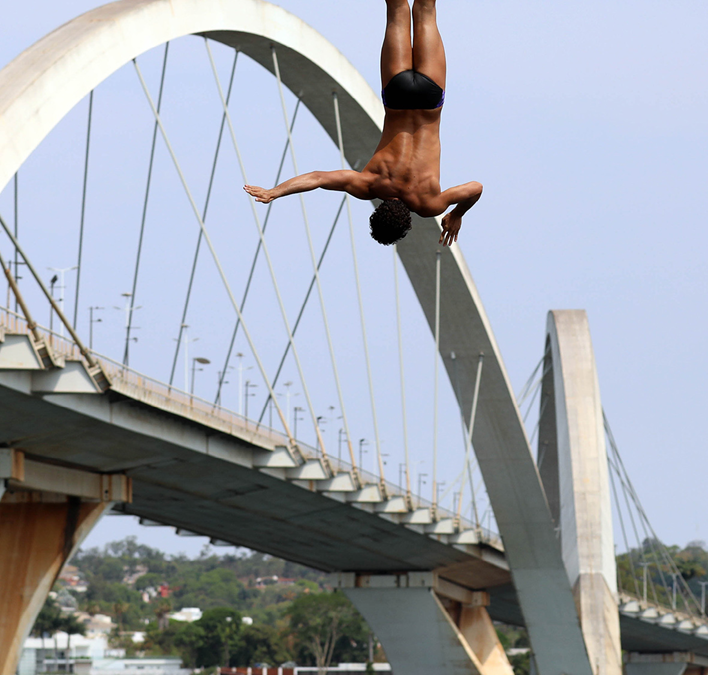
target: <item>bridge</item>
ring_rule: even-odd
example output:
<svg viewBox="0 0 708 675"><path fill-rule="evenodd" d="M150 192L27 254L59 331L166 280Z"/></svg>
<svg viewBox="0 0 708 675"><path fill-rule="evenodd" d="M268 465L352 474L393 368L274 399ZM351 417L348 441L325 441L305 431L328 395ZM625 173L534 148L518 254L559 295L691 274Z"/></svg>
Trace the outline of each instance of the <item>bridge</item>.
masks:
<svg viewBox="0 0 708 675"><path fill-rule="evenodd" d="M266 72L283 114L279 176L288 154L297 172L295 118L302 105L330 144L335 165L363 166L378 142L384 112L374 91L331 44L295 17L261 0L120 1L91 11L46 36L0 72L0 186L14 192L14 224L3 216L0 261L7 279L7 301L0 311L0 665L2 675L14 673L20 648L60 570L99 518L107 512L137 515L145 526L170 526L223 543L245 546L338 574L338 584L370 622L396 673L512 673L491 621L526 626L539 674L698 673L708 666L708 623L687 586L674 569L672 606L644 598L617 587L606 430L587 317L583 311L551 311L533 392L540 397L537 426L529 436L474 281L458 248L436 251L439 221L415 217L413 232L395 248L394 261L404 267L423 325L430 329L434 423L428 474L417 473L409 456L403 354L400 365L403 428L395 443L400 465L398 484L385 475L394 450L384 453L379 431L386 426L375 400L376 354L370 354L350 203L342 199L326 242L311 236L306 201L300 201L310 267L286 266L286 283L278 285L265 221L256 210L252 276L240 278L241 302L207 211L222 140L231 141L235 161L246 183L244 134L229 103L239 54ZM103 84L125 68L132 71L153 131L132 290L126 296L125 338L118 341L119 358L104 357L79 335L80 282L101 285L110 256L91 254L85 235L94 98L99 102ZM163 198L174 202L176 184L198 239L167 382L132 368L145 228L158 147L178 180ZM73 321L44 278L33 258L47 256L39 236L20 235L17 193L33 155L84 99L88 101ZM189 38L202 41L214 81L220 131L204 207L200 208L162 104L169 47ZM349 219L354 274L353 315L360 314L363 349L357 406L347 405L349 377L337 360L333 337L355 333L345 311L325 313L325 255L342 212ZM194 378L205 358L188 358L190 317L219 300L236 329L219 327L229 349L213 401L194 394ZM236 413L223 403L227 373L238 331L261 388L260 418L248 415L249 383ZM331 395L337 397L342 420L338 453L316 410L323 360L331 359ZM267 318L248 314L244 308L259 255L273 284ZM453 416L462 420L464 443L443 450L438 413L441 400L453 402ZM305 408L284 406L276 388L283 366L299 379ZM210 292L197 301L192 295L201 250L211 258ZM320 343L299 328L311 296L320 300ZM399 347L404 344L397 275L377 289L395 296ZM356 442L355 421L359 408L371 408L370 439ZM285 304L299 277L306 281L299 315ZM472 471L479 471L490 508L486 527L478 509L480 484ZM274 321L282 321L285 350L282 358L272 339ZM179 356L186 368L184 388L174 382ZM298 410L309 412L311 425L297 433ZM444 481L459 489L450 503L441 491ZM375 469L365 470L362 459L367 442ZM423 476L432 484L430 498L420 496ZM306 353L310 342L327 356L315 358ZM40 326L35 317L49 311L50 327ZM231 57L234 61L227 87L222 75ZM530 443L538 433L536 457ZM221 283L219 299L211 287Z"/></svg>

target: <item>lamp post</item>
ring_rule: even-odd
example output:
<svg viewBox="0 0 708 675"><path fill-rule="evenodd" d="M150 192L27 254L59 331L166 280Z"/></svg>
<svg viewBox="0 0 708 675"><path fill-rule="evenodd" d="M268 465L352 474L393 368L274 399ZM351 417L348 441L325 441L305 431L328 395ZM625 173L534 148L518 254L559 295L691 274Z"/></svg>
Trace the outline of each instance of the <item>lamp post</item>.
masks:
<svg viewBox="0 0 708 675"><path fill-rule="evenodd" d="M419 507L420 505L420 496L422 489L422 485L427 484L422 478L427 477L428 473L419 473L418 476L418 491Z"/></svg>
<svg viewBox="0 0 708 675"><path fill-rule="evenodd" d="M344 428L340 428L338 434L338 459L341 463L342 442L343 436L346 436L346 432Z"/></svg>
<svg viewBox="0 0 708 675"><path fill-rule="evenodd" d="M225 629L223 634L224 638L224 666L229 667L230 656L229 649L229 640L231 632L233 617L227 616L225 618L226 624Z"/></svg>
<svg viewBox="0 0 708 675"><path fill-rule="evenodd" d="M359 469L363 471L363 453L368 452L365 450L363 450L363 446L369 444L369 443L365 438L361 438L359 441Z"/></svg>
<svg viewBox="0 0 708 675"><path fill-rule="evenodd" d="M319 440L321 436L322 433L324 433L324 429L322 429L322 425L327 423L327 418L324 416L319 416L316 418L316 422L317 428L320 432L320 434L318 434L317 445L320 450L319 445Z"/></svg>
<svg viewBox="0 0 708 675"><path fill-rule="evenodd" d="M305 419L298 416L300 412L304 412L304 408L295 405L293 412L293 434L296 439L297 437L297 421Z"/></svg>
<svg viewBox="0 0 708 675"><path fill-rule="evenodd" d="M242 392L243 382L243 371L252 369L254 367L250 366L243 368L243 361L244 353L239 352L235 355L239 360L239 364L237 368L239 376L239 415L244 415Z"/></svg>
<svg viewBox="0 0 708 675"><path fill-rule="evenodd" d="M193 357L192 360L191 385L190 388L190 396L193 397L195 385L195 375L197 371L203 371L203 368L197 368L196 365L198 363L204 365L210 364L211 363L209 359L202 357Z"/></svg>
<svg viewBox="0 0 708 675"><path fill-rule="evenodd" d="M704 581L703 582L699 581L699 585L701 585L702 592L701 593L701 612L704 618L706 614L705 610L706 598L706 594L705 587L708 583Z"/></svg>
<svg viewBox="0 0 708 675"><path fill-rule="evenodd" d="M58 280L58 276L59 275L55 274L50 281L50 293L53 299L54 297L54 291L55 285ZM53 319L54 309L50 305L50 320L49 324L50 334L50 340L53 332Z"/></svg>
<svg viewBox="0 0 708 675"><path fill-rule="evenodd" d="M257 384L253 384L248 380L247 380L244 387L245 407L245 411L244 416L247 421L248 419L248 401L249 397L255 396L255 394L250 392L249 390L258 386Z"/></svg>
<svg viewBox="0 0 708 675"><path fill-rule="evenodd" d="M646 605L647 601L647 569L650 563L646 562L642 562L638 564L643 567L643 601Z"/></svg>
<svg viewBox="0 0 708 675"><path fill-rule="evenodd" d="M677 580L680 575L679 573L670 573L673 579L672 600L672 609L675 610L676 608Z"/></svg>
<svg viewBox="0 0 708 675"><path fill-rule="evenodd" d="M60 289L61 293L59 300L59 303L62 314L64 313L64 308L65 274L66 272L78 269L77 265L65 268L60 268L48 267L48 269L59 274L60 283L58 288ZM64 327L63 322L60 325L60 337L64 338Z"/></svg>
<svg viewBox="0 0 708 675"><path fill-rule="evenodd" d="M89 349L93 349L93 323L103 322L101 318L94 319L93 315L94 311L99 311L105 309L104 307L93 306L89 307L90 319Z"/></svg>
<svg viewBox="0 0 708 675"><path fill-rule="evenodd" d="M133 326L131 324L131 313L142 308L142 306L132 306L131 303L132 293L123 293L121 294L125 299L125 307L121 308L114 305L114 309L125 312L125 327L126 331L125 346L123 364L128 367L129 361L129 343L132 341L137 342L138 338L136 337L130 338L130 331L139 329L139 327ZM188 379L186 373L187 365L185 365L185 392L188 388ZM182 324L184 329L188 328L188 325Z"/></svg>
<svg viewBox="0 0 708 675"><path fill-rule="evenodd" d="M439 481L436 485L436 489L435 500L436 506L439 505L440 498L439 497L441 488L446 484L446 481Z"/></svg>

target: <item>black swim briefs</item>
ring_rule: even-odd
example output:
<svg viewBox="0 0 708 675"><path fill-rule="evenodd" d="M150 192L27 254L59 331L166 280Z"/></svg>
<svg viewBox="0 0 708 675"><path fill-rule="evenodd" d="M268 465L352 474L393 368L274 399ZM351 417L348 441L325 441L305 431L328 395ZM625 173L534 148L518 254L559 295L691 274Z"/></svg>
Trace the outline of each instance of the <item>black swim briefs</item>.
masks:
<svg viewBox="0 0 708 675"><path fill-rule="evenodd" d="M445 97L445 91L430 78L423 74L412 70L399 72L393 77L382 91L382 99L385 107L398 110L431 109L441 108L444 103Z"/></svg>

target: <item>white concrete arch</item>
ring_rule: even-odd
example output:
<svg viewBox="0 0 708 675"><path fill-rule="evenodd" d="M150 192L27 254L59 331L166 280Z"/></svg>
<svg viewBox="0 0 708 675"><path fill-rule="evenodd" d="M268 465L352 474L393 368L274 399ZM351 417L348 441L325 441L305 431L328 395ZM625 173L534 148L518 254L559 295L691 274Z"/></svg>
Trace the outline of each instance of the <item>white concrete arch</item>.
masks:
<svg viewBox="0 0 708 675"><path fill-rule="evenodd" d="M616 572L607 458L601 399L587 315L583 310L549 311L541 402L541 418L539 426L538 466L559 532L563 556L579 609L582 628L594 673L602 675L619 675L622 671Z"/></svg>
<svg viewBox="0 0 708 675"><path fill-rule="evenodd" d="M0 72L0 190L5 186L24 161L65 114L102 81L133 58L158 45L186 34L201 34L238 48L272 72L271 45L277 46L283 83L299 96L332 138L336 138L332 93L337 92L342 117L345 157L353 167L369 159L379 140L384 111L374 91L339 52L314 30L284 10L261 0L122 0L86 13L43 38ZM490 325L470 273L458 247L442 250L441 354L452 381L460 381L458 399L463 411L471 408L478 357L485 356L473 442L513 574L515 588L534 647L536 662L540 675L556 673L591 674L574 602L545 496L519 412ZM434 325L435 255L440 228L438 219L414 218L414 230L399 246L399 254L430 325Z"/></svg>

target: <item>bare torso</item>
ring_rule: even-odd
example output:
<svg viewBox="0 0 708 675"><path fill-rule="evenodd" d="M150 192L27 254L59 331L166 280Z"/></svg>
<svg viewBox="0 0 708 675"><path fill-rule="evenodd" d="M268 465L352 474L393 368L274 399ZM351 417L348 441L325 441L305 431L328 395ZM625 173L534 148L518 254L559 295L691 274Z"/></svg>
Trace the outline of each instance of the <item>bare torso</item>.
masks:
<svg viewBox="0 0 708 675"><path fill-rule="evenodd" d="M371 198L388 199L397 198L404 202L410 210L426 217L432 209L430 200L440 195L440 140L439 136L441 109L427 110L396 110L386 109L385 121L381 139L375 153L361 172L368 185Z"/></svg>

